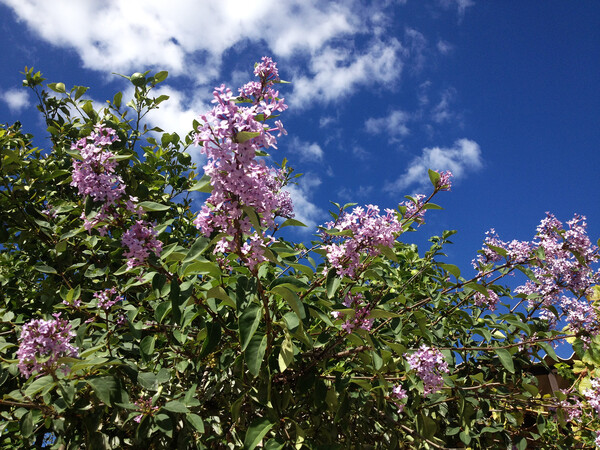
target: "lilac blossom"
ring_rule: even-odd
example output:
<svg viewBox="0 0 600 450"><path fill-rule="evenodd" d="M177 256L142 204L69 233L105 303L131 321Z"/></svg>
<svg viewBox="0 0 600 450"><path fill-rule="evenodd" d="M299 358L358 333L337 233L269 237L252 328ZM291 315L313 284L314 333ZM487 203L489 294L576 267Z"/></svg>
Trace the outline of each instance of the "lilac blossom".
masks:
<svg viewBox="0 0 600 450"><path fill-rule="evenodd" d="M122 237L122 244L127 247L127 251L123 255L128 258L127 265L130 269L137 266L143 265L152 251L158 257L162 249L162 242L157 239L157 233L149 222L142 220L137 220L132 227L125 232Z"/></svg>
<svg viewBox="0 0 600 450"><path fill-rule="evenodd" d="M325 228L329 230L336 230L340 232L350 231L352 236L342 235L330 235L323 233L327 243L322 247L327 251L327 259L331 266L336 269L338 275L353 277L361 270L360 254L366 254L370 256L376 256L380 254L379 246L392 248L397 237L403 230L395 212L390 209L385 209L386 215L380 215L379 207L372 205L367 205L366 210L361 207L355 207L351 213L343 212L336 221L325 224Z"/></svg>
<svg viewBox="0 0 600 450"><path fill-rule="evenodd" d="M398 409L398 414L402 413L406 405L404 403L400 403L400 402L408 397L407 392L403 389L401 385L397 385L392 388L392 392L391 397L395 399L394 403Z"/></svg>
<svg viewBox="0 0 600 450"><path fill-rule="evenodd" d="M93 295L97 300L98 307L106 311L110 310L111 307L118 302L124 300L123 296L117 294L117 289L113 287L110 289L106 289L102 291L96 292Z"/></svg>
<svg viewBox="0 0 600 450"><path fill-rule="evenodd" d="M564 389L560 391L567 396L565 399L558 402L558 406L564 410L566 421L574 421L578 419L582 416L582 406L580 400L574 396L569 397L569 391Z"/></svg>
<svg viewBox="0 0 600 450"><path fill-rule="evenodd" d="M364 297L362 293L353 294L349 292L342 303L348 308L353 308L355 311L354 316L349 318L342 324L342 328L345 332L350 333L357 328L361 328L369 332L375 319L369 318L371 310L369 306L364 303ZM344 318L345 314L340 311L333 311L332 314L335 319Z"/></svg>
<svg viewBox="0 0 600 450"><path fill-rule="evenodd" d="M445 171L439 172L440 177L435 188L440 191L450 191L451 187L452 184L451 179L453 176L452 172L448 170L449 171Z"/></svg>
<svg viewBox="0 0 600 450"><path fill-rule="evenodd" d="M411 368L423 382L425 395L439 391L443 386L443 373L449 373L448 366L441 352L437 349L429 347L423 344L420 349L410 355L404 354Z"/></svg>
<svg viewBox="0 0 600 450"><path fill-rule="evenodd" d="M418 224L424 224L425 222L424 218L426 210L422 207L424 206L423 200L425 199L425 195L421 194L416 194L414 197L414 201L410 200L404 201L400 203L400 206L405 206L406 210L403 216L404 220L414 220Z"/></svg>
<svg viewBox="0 0 600 450"><path fill-rule="evenodd" d="M590 406L595 410L596 414L600 415L600 379L596 378L591 379L591 389L587 389L583 391L583 394L586 398Z"/></svg>
<svg viewBox="0 0 600 450"><path fill-rule="evenodd" d="M75 160L73 164L72 180L71 185L77 187L80 195L85 196L90 195L95 201L104 202L112 205L123 195L125 187L122 178L115 173L116 165L115 154L105 148L119 140L115 130L97 125L90 135L79 140L72 145L71 149L79 151L83 161Z"/></svg>
<svg viewBox="0 0 600 450"><path fill-rule="evenodd" d="M483 308L487 308L491 311L495 310L499 301L498 295L492 290L488 289L488 295L487 296L477 292L473 295L474 304L478 306Z"/></svg>
<svg viewBox="0 0 600 450"><path fill-rule="evenodd" d="M515 289L515 293L527 295L529 308L538 310L539 317L548 321L549 327L554 328L560 318L552 312L553 308L560 309L570 327L577 333L599 334L598 316L587 298L592 287L600 282L600 272L591 267L600 260L598 248L592 244L586 232L585 217L577 215L567 222L568 229L552 214L548 213L537 228L536 236L531 242L514 240L510 242L502 241L493 229L486 233L485 246L473 264L482 277L489 276L493 271L491 265L503 262L508 268L521 264L529 268L534 277ZM483 298L479 297L475 301L483 302Z"/></svg>
<svg viewBox="0 0 600 450"><path fill-rule="evenodd" d="M206 235L216 232L222 232L234 239L223 238L216 246L215 253L239 253L252 268L265 259L263 247L271 242L264 233L253 229L253 225L244 208L250 206L257 214L261 226L267 229L275 227L275 217L293 218L293 209L290 194L282 188L287 182L287 172L267 166L263 160L257 160L257 151L276 146L277 140L271 132L286 133L281 122L277 120L275 128L266 127L263 123L277 113L286 110L287 106L272 85L279 79L276 64L267 56L255 68L255 73L261 80L246 84L240 91L242 98L251 100L251 106L239 106L231 91L223 85L213 92L215 105L212 110L201 117L202 124L198 128L194 138L196 145L201 145L200 151L207 156L207 163L204 167L205 174L211 178L212 191L193 223ZM249 235L250 241L244 242Z"/></svg>
<svg viewBox="0 0 600 450"><path fill-rule="evenodd" d="M78 351L70 342L71 338L75 336L68 321L60 318L56 314L55 319L47 320L39 319L33 320L23 326L19 340L19 348L17 352L17 356L19 360L18 367L23 376L29 377L36 371L43 373L53 373L59 367L58 359L62 357L74 357L78 356ZM68 370L66 366L62 367Z"/></svg>
<svg viewBox="0 0 600 450"><path fill-rule="evenodd" d="M160 408L156 406L152 406L152 398L147 398L141 397L134 402L138 409L141 414L140 414L133 418L135 422L140 423L143 417L147 415L153 415Z"/></svg>

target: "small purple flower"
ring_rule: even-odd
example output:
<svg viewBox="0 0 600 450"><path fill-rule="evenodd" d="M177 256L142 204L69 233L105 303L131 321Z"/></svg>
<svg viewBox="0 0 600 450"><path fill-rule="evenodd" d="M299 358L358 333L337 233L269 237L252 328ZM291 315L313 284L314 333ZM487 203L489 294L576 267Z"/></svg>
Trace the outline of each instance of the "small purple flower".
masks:
<svg viewBox="0 0 600 450"><path fill-rule="evenodd" d="M127 265L130 269L137 266L143 265L152 251L158 257L162 249L162 242L156 238L157 233L147 221L141 220L137 220L131 228L124 233L121 240L123 245L128 248L124 255L128 260Z"/></svg>
<svg viewBox="0 0 600 450"><path fill-rule="evenodd" d="M404 355L408 362L411 368L423 382L425 395L439 391L443 386L443 382L442 373L449 373L448 366L441 352L437 349L422 345L419 350L411 355L407 354Z"/></svg>
<svg viewBox="0 0 600 450"><path fill-rule="evenodd" d="M397 385L393 387L391 397L395 398L394 404L397 406L398 410L398 414L402 413L406 405L404 403L400 403L400 402L408 397L407 392L403 389L401 385Z"/></svg>
<svg viewBox="0 0 600 450"><path fill-rule="evenodd" d="M436 188L441 191L450 191L450 189L452 184L451 179L453 175L450 170L446 171L438 172L440 176Z"/></svg>
<svg viewBox="0 0 600 450"><path fill-rule="evenodd" d="M150 398L145 399L144 397L140 397L139 399L134 402L141 414L137 415L133 420L138 423L140 423L144 415L153 415L160 408L156 406L152 406L152 399Z"/></svg>
<svg viewBox="0 0 600 450"><path fill-rule="evenodd" d="M117 292L116 288L107 289L94 293L94 298L97 298L98 307L106 311L110 310L111 307L118 302L123 300L123 296L117 296Z"/></svg>
<svg viewBox="0 0 600 450"><path fill-rule="evenodd" d="M378 205L366 205L366 209L361 207L355 207L351 213L343 212L335 222L325 223L325 229L335 229L341 232L350 231L352 236L341 235L333 236L323 233L325 240L324 248L327 252L327 259L331 266L336 269L337 274L341 277L345 276L354 277L361 268L360 255L364 254L375 256L380 254L380 246L392 248L397 237L403 230L395 212L390 209L385 209L385 214L381 214Z"/></svg>
<svg viewBox="0 0 600 450"><path fill-rule="evenodd" d="M76 336L67 320L61 319L57 315L55 319L47 320L39 319L33 320L23 326L19 340L19 348L17 352L17 356L19 360L18 366L22 375L29 378L35 370L43 373L53 373L59 366L58 359L65 356L72 357L78 357L78 350L70 343L71 338Z"/></svg>

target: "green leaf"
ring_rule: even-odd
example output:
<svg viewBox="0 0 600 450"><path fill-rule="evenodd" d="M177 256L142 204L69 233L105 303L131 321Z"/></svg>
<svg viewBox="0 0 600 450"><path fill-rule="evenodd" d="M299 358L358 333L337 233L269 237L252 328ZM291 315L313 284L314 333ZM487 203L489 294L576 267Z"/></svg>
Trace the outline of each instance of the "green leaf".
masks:
<svg viewBox="0 0 600 450"><path fill-rule="evenodd" d="M84 86L77 86L77 90L75 92L75 100L79 100L83 94L85 94L88 89Z"/></svg>
<svg viewBox="0 0 600 450"><path fill-rule="evenodd" d="M337 291L341 283L341 278L337 275L337 271L335 268L331 268L327 274L326 283L327 295L329 299L332 299Z"/></svg>
<svg viewBox="0 0 600 450"><path fill-rule="evenodd" d="M278 359L279 370L282 372L286 370L286 368L290 365L294 358L293 343L290 335L287 332L283 341L281 345L279 354Z"/></svg>
<svg viewBox="0 0 600 450"><path fill-rule="evenodd" d="M196 240L192 245L183 261L185 263L196 260L205 251L208 246L209 240L203 236L199 236Z"/></svg>
<svg viewBox="0 0 600 450"><path fill-rule="evenodd" d="M145 210L143 211L165 211L170 209L170 206L165 205L150 201L145 201L140 203L137 205Z"/></svg>
<svg viewBox="0 0 600 450"><path fill-rule="evenodd" d="M303 304L301 300L296 293L285 286L277 286L270 292L280 295L288 304L300 320L304 320L306 316L305 309Z"/></svg>
<svg viewBox="0 0 600 450"><path fill-rule="evenodd" d="M274 423L270 422L269 419L262 417L264 418L258 418L253 421L249 427L246 433L244 441L244 450L252 450L260 443L263 438L270 430L274 425Z"/></svg>
<svg viewBox="0 0 600 450"><path fill-rule="evenodd" d="M32 435L34 427L33 420L32 411L29 411L21 417L20 424L21 432L23 436L23 437L27 438Z"/></svg>
<svg viewBox="0 0 600 450"><path fill-rule="evenodd" d="M428 172L429 178L434 188L436 188L439 182L440 178L441 177L439 173L433 170L429 169L428 168Z"/></svg>
<svg viewBox="0 0 600 450"><path fill-rule="evenodd" d="M34 266L35 270L36 270L43 273L52 274L57 274L58 272L52 267L42 264L38 264Z"/></svg>
<svg viewBox="0 0 600 450"><path fill-rule="evenodd" d="M245 350L254 334L258 328L259 324L260 324L262 307L252 302L243 312L239 318L239 326L240 342L242 346L242 351Z"/></svg>
<svg viewBox="0 0 600 450"><path fill-rule="evenodd" d="M508 350L499 348L494 350L498 357L499 357L500 361L506 370L507 370L511 373L515 373L514 365L512 356Z"/></svg>
<svg viewBox="0 0 600 450"><path fill-rule="evenodd" d="M174 400L166 403L162 408L170 412L179 413L185 413L185 414L189 413L189 409L182 403L178 401Z"/></svg>
<svg viewBox="0 0 600 450"><path fill-rule="evenodd" d="M292 276L285 276L276 279L271 283L270 287L271 291L274 287L285 284L291 287L297 288L297 290L306 290L310 287L306 283Z"/></svg>
<svg viewBox="0 0 600 450"><path fill-rule="evenodd" d="M90 378L86 379L85 382L91 386L98 399L104 403L108 406L112 406L111 400L114 398L119 391L118 384L114 377L110 376L103 376L105 377Z"/></svg>
<svg viewBox="0 0 600 450"><path fill-rule="evenodd" d="M197 359L202 359L207 355L213 352L219 343L221 338L221 327L219 323L211 322L206 323L207 336L203 344L202 349Z"/></svg>
<svg viewBox="0 0 600 450"><path fill-rule="evenodd" d="M208 290L205 298L215 298L221 300L225 304L236 310L236 305L234 301L229 297L224 289L220 286L216 286Z"/></svg>
<svg viewBox="0 0 600 450"><path fill-rule="evenodd" d="M253 132L241 131L236 134L236 138L238 143L244 143L251 139L260 135L262 133L258 132Z"/></svg>
<svg viewBox="0 0 600 450"><path fill-rule="evenodd" d="M244 358L251 374L256 377L259 373L265 354L267 343L267 336L257 333L256 333L249 342L245 351L244 352Z"/></svg>
<svg viewBox="0 0 600 450"><path fill-rule="evenodd" d="M66 93L66 91L65 84L61 82L59 83L48 83L47 86L53 91L59 93Z"/></svg>
<svg viewBox="0 0 600 450"><path fill-rule="evenodd" d="M212 277L217 279L220 278L221 274L220 268L216 264L212 262L207 260L201 261L196 260L182 267L182 276L186 277L191 275L206 274L211 275Z"/></svg>
<svg viewBox="0 0 600 450"><path fill-rule="evenodd" d="M113 104L116 108L120 108L123 94L122 92L118 92L114 95L113 100Z"/></svg>
<svg viewBox="0 0 600 450"><path fill-rule="evenodd" d="M191 413L186 416L186 420L200 433L204 433L204 425L203 421L200 416L199 416L195 414Z"/></svg>
<svg viewBox="0 0 600 450"><path fill-rule="evenodd" d="M460 276L461 272L458 266L451 264L440 263L439 266L440 267L445 270L449 273L454 276L458 279Z"/></svg>
<svg viewBox="0 0 600 450"><path fill-rule="evenodd" d="M40 378L35 379L24 391L25 395L32 398L38 393L42 391L47 392L51 390L56 384L51 375L47 375Z"/></svg>
<svg viewBox="0 0 600 450"><path fill-rule="evenodd" d="M212 187L210 183L211 179L208 175L203 175L201 179L195 183L192 187L187 190L190 191L199 191L205 193L211 193L212 191Z"/></svg>
<svg viewBox="0 0 600 450"><path fill-rule="evenodd" d="M153 83L156 84L157 84L167 79L168 75L168 71L160 71L156 73L153 78Z"/></svg>
<svg viewBox="0 0 600 450"><path fill-rule="evenodd" d="M156 336L150 335L145 337L144 338L140 344L140 349L143 355L147 357L147 358L151 357L154 353L156 338Z"/></svg>
<svg viewBox="0 0 600 450"><path fill-rule="evenodd" d="M137 376L137 383L145 389L152 391L156 391L158 388L158 380L156 374L149 372L139 372Z"/></svg>
<svg viewBox="0 0 600 450"><path fill-rule="evenodd" d="M554 349L548 342L537 342L537 346L538 344L550 357L556 361L559 361L559 358Z"/></svg>
<svg viewBox="0 0 600 450"><path fill-rule="evenodd" d="M279 227L280 229L287 226L295 226L306 227L308 226L298 220L292 219L287 219L279 225Z"/></svg>

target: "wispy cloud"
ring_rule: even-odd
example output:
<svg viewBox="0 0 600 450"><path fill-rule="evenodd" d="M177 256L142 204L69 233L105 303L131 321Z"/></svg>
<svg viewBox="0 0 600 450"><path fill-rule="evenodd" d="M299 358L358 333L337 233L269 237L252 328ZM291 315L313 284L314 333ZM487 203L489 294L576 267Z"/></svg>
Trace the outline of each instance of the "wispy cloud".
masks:
<svg viewBox="0 0 600 450"><path fill-rule="evenodd" d="M365 123L365 127L366 131L372 134L384 134L390 137L391 141L396 141L400 138L404 137L410 134L410 130L407 125L412 117L410 113L402 110L392 110L390 114L384 117L374 118L368 118Z"/></svg>
<svg viewBox="0 0 600 450"><path fill-rule="evenodd" d="M287 148L293 153L299 155L303 161L318 162L322 161L324 153L321 147L318 143L314 142L305 142L294 136L289 144L287 144Z"/></svg>
<svg viewBox="0 0 600 450"><path fill-rule="evenodd" d="M308 226L302 229L308 233L313 233L316 229L317 225L321 223L326 217L325 212L315 205L311 199L313 194L321 183L321 179L311 174L307 174L301 178L298 184L284 187L290 194L294 207L295 218Z"/></svg>
<svg viewBox="0 0 600 450"><path fill-rule="evenodd" d="M455 180L461 179L469 172L477 170L482 167L481 149L475 141L463 138L456 141L452 147L441 147L425 148L420 156L414 159L409 165L405 172L396 180L386 184L384 189L393 194L411 187L418 189L426 188L429 184L428 169L437 170L450 170L453 174Z"/></svg>
<svg viewBox="0 0 600 450"><path fill-rule="evenodd" d="M464 17L465 12L467 8L475 5L475 2L472 0L438 0L439 4L446 9L456 8L460 19Z"/></svg>
<svg viewBox="0 0 600 450"><path fill-rule="evenodd" d="M401 74L403 65L401 56L402 46L398 39L392 38L385 41L377 40L372 41L368 47L362 51L349 48L326 46L311 58L309 65L309 73L305 75L299 75L294 80L294 89L291 100L296 107L316 103L328 103L352 93L360 86L368 86L376 84L388 84L398 80Z"/></svg>
<svg viewBox="0 0 600 450"><path fill-rule="evenodd" d="M9 89L0 93L0 99L6 103L10 111L14 113L18 113L30 105L30 103L27 91L24 89Z"/></svg>

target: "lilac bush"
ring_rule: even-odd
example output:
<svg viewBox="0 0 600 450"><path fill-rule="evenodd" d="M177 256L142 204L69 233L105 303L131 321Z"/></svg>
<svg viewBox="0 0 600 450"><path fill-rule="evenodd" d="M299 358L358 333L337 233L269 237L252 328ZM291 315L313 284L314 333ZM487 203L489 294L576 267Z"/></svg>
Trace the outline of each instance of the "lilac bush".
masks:
<svg viewBox="0 0 600 450"><path fill-rule="evenodd" d="M58 96L43 91L41 74L25 69L26 84L37 92L53 146L45 155L17 125L0 127L2 155L0 209L6 212L0 232L0 406L0 446L8 448L30 448L44 444L44 436L55 436L55 448L517 448L536 447L565 449L594 446L600 426L600 344L598 316L600 253L587 235L585 218L577 215L564 224L548 213L530 241L503 240L492 230L486 235L471 276L450 262L447 250L453 230L430 238L431 245L424 249L403 241L403 232L422 230L426 212L441 208L431 202L439 194L450 196L451 172L430 170L431 193L409 196L395 207L336 205L332 220L317 230L311 243L288 241L297 234L278 232L285 227L299 226L287 186L294 179L285 159L278 166L268 154L287 133L280 116L288 108L276 87L284 87L276 63L266 56L254 68L255 78L236 91L222 85L214 89L212 110L197 117L187 137L148 128L143 118L168 98L151 92L168 74L144 72L125 77L133 85L133 98L125 104L119 92L99 110L82 97L86 88L47 84ZM568 389L547 392L534 373L555 368L569 383ZM566 342L575 350L574 364L559 363L554 347ZM203 176L198 176L191 152L206 156ZM517 290L502 284L505 276L519 275ZM207 193L203 203L193 192Z"/></svg>

